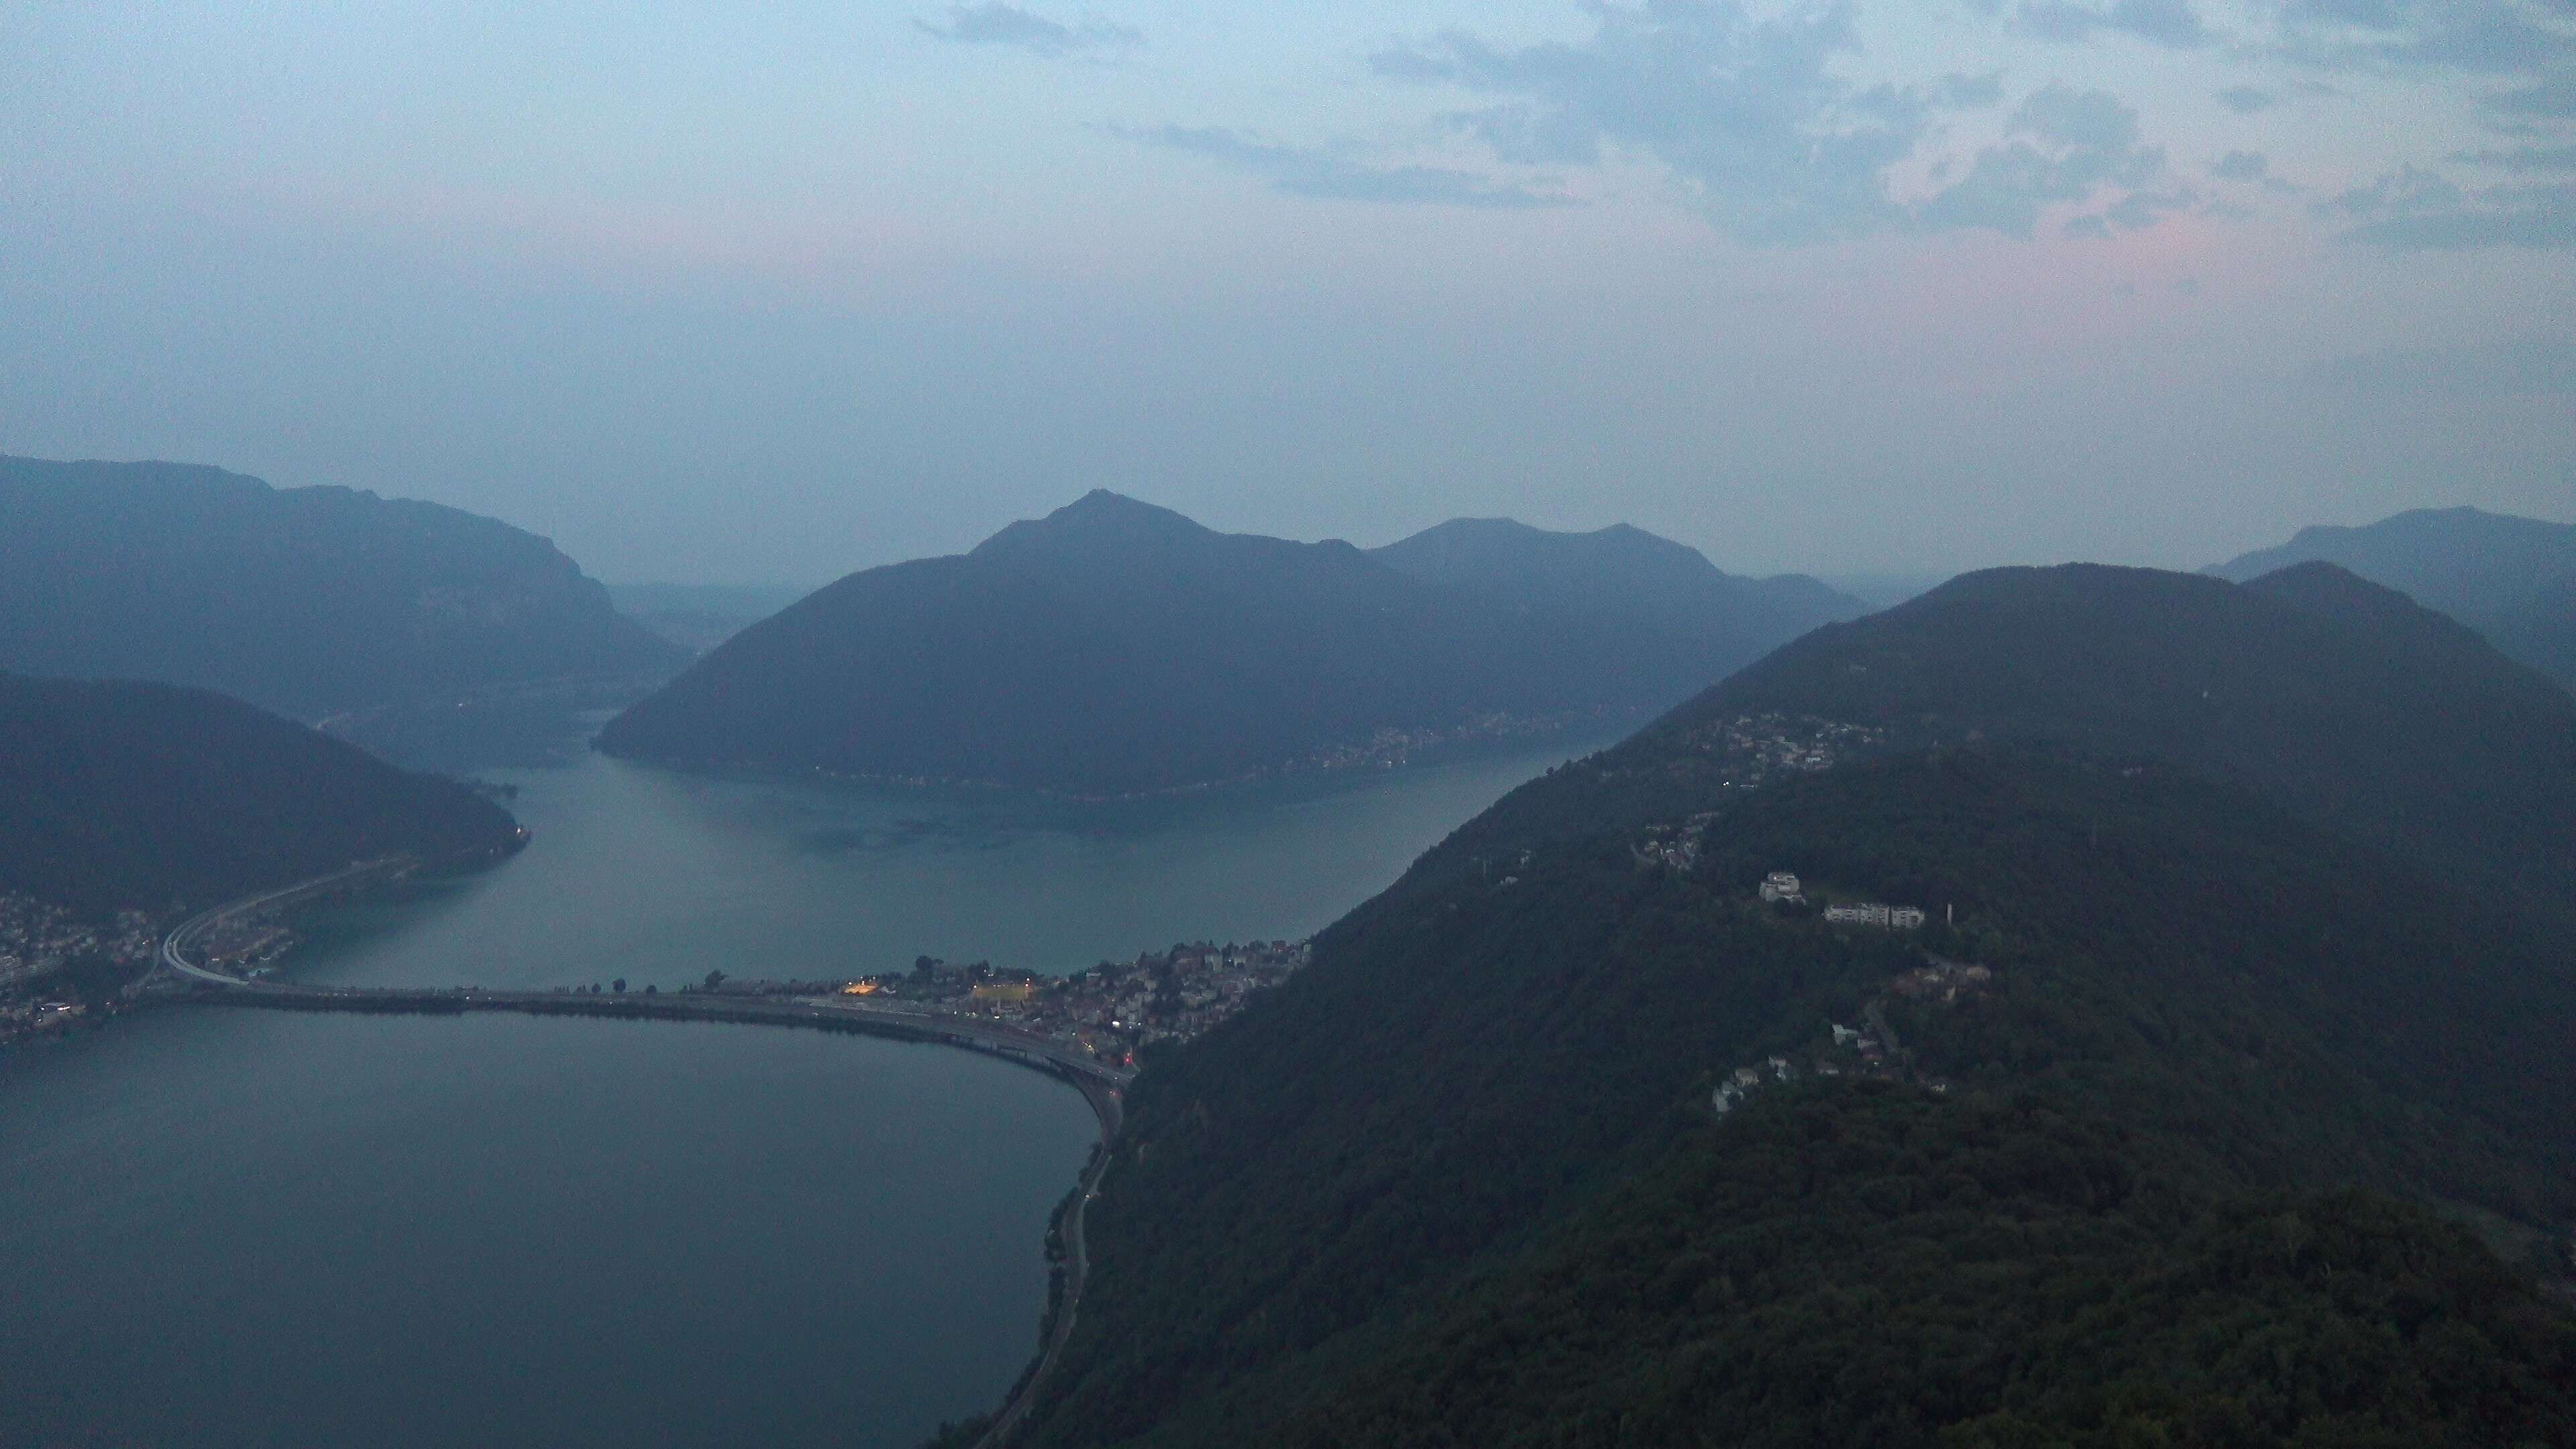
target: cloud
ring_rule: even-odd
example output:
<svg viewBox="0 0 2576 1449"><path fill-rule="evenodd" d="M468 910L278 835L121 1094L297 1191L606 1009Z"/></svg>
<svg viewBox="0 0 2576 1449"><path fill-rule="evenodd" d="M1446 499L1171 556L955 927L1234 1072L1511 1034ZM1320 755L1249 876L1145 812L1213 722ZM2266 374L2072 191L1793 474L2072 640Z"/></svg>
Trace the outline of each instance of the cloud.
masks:
<svg viewBox="0 0 2576 1449"><path fill-rule="evenodd" d="M2033 0L2018 11L2014 22L2019 29L2043 39L2065 43L2084 43L2105 32L2123 34L2172 48L2195 48L2209 44L2214 38L2188 0L2116 0L2109 5L2078 3L2073 0Z"/></svg>
<svg viewBox="0 0 2576 1449"><path fill-rule="evenodd" d="M2261 182L2268 174L2268 159L2264 154L2240 150L2233 150L2210 168L2211 175L2222 180L2245 182Z"/></svg>
<svg viewBox="0 0 2576 1449"><path fill-rule="evenodd" d="M2576 170L2576 145L2553 146L2525 145L2509 149L2455 152L2445 158L2451 162L2483 166L2513 172Z"/></svg>
<svg viewBox="0 0 2576 1449"><path fill-rule="evenodd" d="M2479 193L2472 205L2422 210L2362 225L2344 233L2347 240L2402 250L2465 250L2505 247L2554 250L2576 248L2576 185L2489 188Z"/></svg>
<svg viewBox="0 0 2576 1449"><path fill-rule="evenodd" d="M2007 124L2008 142L1980 151L1964 177L1924 199L1903 200L1892 190L1891 170L1914 155L1943 111L2000 102L2001 76L1949 77L1937 89L1855 84L1837 74L1841 57L1859 49L1848 0L1759 15L1740 0L1653 0L1639 5L1595 3L1596 32L1587 42L1502 46L1460 29L1374 56L1377 74L1409 83L1454 86L1488 102L1452 117L1458 128L1508 164L1599 165L1613 152L1654 160L1685 188L1713 226L1755 245L1801 245L1894 232L1988 228L2027 238L2045 205L2087 199L2105 184L2141 187L2160 170L2164 153L2139 144L2136 114L2106 94L2051 87L2028 97Z"/></svg>
<svg viewBox="0 0 2576 1449"><path fill-rule="evenodd" d="M1652 157L1691 190L1711 222L1742 240L1763 244L1799 244L1884 231L1903 223L1903 211L1888 195L1883 173L1911 152L1927 128L1934 102L1919 93L1885 86L1859 89L1829 72L1833 59L1858 47L1848 3L1804 7L1785 15L1758 19L1735 0L1660 0L1644 6L1602 5L1594 8L1598 31L1588 43L1500 47L1463 30L1381 53L1372 60L1379 75L1410 82L1448 84L1496 101L1457 120L1506 162L1594 165L1610 147Z"/></svg>
<svg viewBox="0 0 2576 1449"><path fill-rule="evenodd" d="M1953 74L1944 77L1942 83L1944 96L1951 105L1963 109L1982 108L1999 104L2003 98L2003 70L1997 69L1977 75Z"/></svg>
<svg viewBox="0 0 2576 1449"><path fill-rule="evenodd" d="M2007 141L1981 150L1965 178L1921 204L1916 219L1930 230L1984 228L2023 238L2032 235L2041 211L2054 204L2085 201L2109 186L2129 190L2104 213L2108 225L2132 229L2181 204L2165 197L2145 196L2140 190L2162 173L2163 149L2143 145L2137 113L2107 93L2052 85L2028 96L2007 125Z"/></svg>
<svg viewBox="0 0 2576 1449"><path fill-rule="evenodd" d="M2557 119L2576 118L2576 76L2565 76L2538 83L2494 98L2491 103L2498 110L2514 115Z"/></svg>
<svg viewBox="0 0 2576 1449"><path fill-rule="evenodd" d="M2328 0L2287 0L2279 6L2282 55L2294 61L2330 70L2439 69L2491 75L2562 76L2576 61L2576 29L2564 0Z"/></svg>
<svg viewBox="0 0 2576 1449"><path fill-rule="evenodd" d="M2461 205L2465 196L2457 186L2438 173L2410 165L2395 173L2383 175L2367 186L2354 187L2313 204L2310 209L2315 215L2360 218L2403 216L2454 209Z"/></svg>
<svg viewBox="0 0 2576 1449"><path fill-rule="evenodd" d="M1500 48L1462 31L1376 57L1379 73L1400 79L1442 82L1502 99L1460 119L1504 161L1592 164L1611 146L1651 156L1691 189L1711 221L1742 240L1764 244L1796 244L1879 232L1904 224L1903 210L1889 197L1884 172L1911 153L1928 126L1933 102L1916 93L1883 86L1860 90L1828 73L1831 60L1857 48L1848 4L1811 6L1778 18L1755 19L1742 4L1663 0L1644 7L1604 6L1596 10L1599 31L1589 43Z"/></svg>
<svg viewBox="0 0 2576 1449"><path fill-rule="evenodd" d="M2498 247L2557 249L2576 247L2576 183L2489 186L2470 191L2427 169L2410 166L2317 203L2310 210L2321 216L2342 216L2357 223L2341 234L2345 240L2399 250L2465 250Z"/></svg>
<svg viewBox="0 0 2576 1449"><path fill-rule="evenodd" d="M915 26L925 33L950 43L1012 47L1049 57L1134 47L1143 43L1143 34L1131 26L1096 22L1070 26L998 1L991 3L950 6L942 25L916 19Z"/></svg>
<svg viewBox="0 0 2576 1449"><path fill-rule="evenodd" d="M1395 204L1430 204L1492 209L1524 209L1572 205L1572 198L1453 169L1413 165L1373 166L1318 150L1281 145L1226 128L1191 128L1168 125L1148 128L1116 128L1116 133L1136 141L1212 159L1261 177L1282 193L1315 198Z"/></svg>
<svg viewBox="0 0 2576 1449"><path fill-rule="evenodd" d="M2197 194L2186 187L2171 193L2158 194L2141 190L2129 193L2105 208L2103 216L2113 228L2124 231L2143 231L2151 228L2166 214L2187 209L2198 200Z"/></svg>
<svg viewBox="0 0 2576 1449"><path fill-rule="evenodd" d="M2560 337L2535 335L2474 347L2393 350L2343 357L2310 369L2305 380L2316 386L2374 395L2441 394L2460 396L2498 396L2576 392L2576 343Z"/></svg>
<svg viewBox="0 0 2576 1449"><path fill-rule="evenodd" d="M2100 215L2085 215L2072 218L2064 224L2063 233L2070 238L2107 239L2112 235L2108 221Z"/></svg>

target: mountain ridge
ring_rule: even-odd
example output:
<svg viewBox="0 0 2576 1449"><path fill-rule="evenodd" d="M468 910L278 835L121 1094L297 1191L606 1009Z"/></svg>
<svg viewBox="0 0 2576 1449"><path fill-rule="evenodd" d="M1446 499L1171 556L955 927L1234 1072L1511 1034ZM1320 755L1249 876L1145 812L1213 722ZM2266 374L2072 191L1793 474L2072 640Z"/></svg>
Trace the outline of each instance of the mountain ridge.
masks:
<svg viewBox="0 0 2576 1449"><path fill-rule="evenodd" d="M2362 526L2317 525L2301 529L2284 545L2247 553L2202 571L2240 583L2300 562L2325 561L2404 593L2475 628L2511 655L2576 691L2576 526L2461 507L2411 510Z"/></svg>
<svg viewBox="0 0 2576 1449"><path fill-rule="evenodd" d="M1612 748L1520 787L1318 938L1309 968L1205 1039L1149 1058L1090 1218L1093 1272L1074 1337L1029 1426L1029 1445L1841 1444L2244 1442L2480 1442L2489 1423L2539 1443L2576 1428L2576 1322L2518 1273L2566 1278L2576 1145L2555 1106L2576 1084L2560 1044L2576 1017L2563 943L2472 870L2439 868L2450 826L2382 830L2407 791L2373 779L2392 761L2435 771L2462 742L2380 727L2417 709L2420 667L2536 770L2506 785L2576 793L2562 696L2451 622L2340 571L2301 570L2258 589L2184 575L2085 567L1971 575L1901 609L1815 631ZM1928 907L1918 933L1838 926L1754 892L1782 867L1820 894ZM1853 1023L1902 1070L1874 1067L1827 1026ZM1721 1115L1709 1093L1751 1077L1753 1099ZM2202 690L2230 695L2211 739ZM2499 1224L2481 1246L2446 1218Z"/></svg>
<svg viewBox="0 0 2576 1449"><path fill-rule="evenodd" d="M448 693L577 677L652 675L677 667L681 652L613 610L604 589L544 538L458 509L335 486L286 489L207 465L49 461L0 456L0 500L13 522L0 544L0 667L48 677L151 679L217 689L304 720Z"/></svg>
<svg viewBox="0 0 2576 1449"><path fill-rule="evenodd" d="M1734 628L1635 629L1630 614L1577 612L1541 599L1514 603L1416 578L1341 540L1306 543L1212 530L1170 510L1099 489L1043 518L1009 524L969 552L855 572L739 634L600 731L602 750L683 765L748 765L894 777L963 780L1098 796L1176 789L1319 765L1392 762L1430 744L1554 729L1666 704L1759 651Z"/></svg>
<svg viewBox="0 0 2576 1449"><path fill-rule="evenodd" d="M516 848L520 834L509 812L454 781L398 769L352 745L213 691L147 682L41 679L0 672L0 891L15 891L93 916L128 907L165 915L327 873L360 859L405 854L438 864L496 856Z"/></svg>

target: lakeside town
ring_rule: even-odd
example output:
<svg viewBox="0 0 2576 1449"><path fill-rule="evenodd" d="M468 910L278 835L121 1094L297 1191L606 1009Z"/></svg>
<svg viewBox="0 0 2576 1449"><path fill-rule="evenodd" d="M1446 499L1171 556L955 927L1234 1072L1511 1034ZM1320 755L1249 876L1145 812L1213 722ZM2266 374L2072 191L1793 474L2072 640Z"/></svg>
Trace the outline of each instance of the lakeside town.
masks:
<svg viewBox="0 0 2576 1449"><path fill-rule="evenodd" d="M1238 1014L1257 992L1282 983L1312 961L1312 943L1285 939L1242 943L1187 942L1059 977L993 967L989 962L959 963L923 956L909 970L842 980L737 980L717 971L683 991L746 996L833 997L841 1003L995 1025L1069 1048L1111 1067L1134 1067L1138 1051L1154 1043L1195 1038Z"/></svg>
<svg viewBox="0 0 2576 1449"><path fill-rule="evenodd" d="M104 924L23 894L0 893L0 1044L67 1027L110 1005L114 988L148 968L161 936L158 923L144 912L126 909Z"/></svg>

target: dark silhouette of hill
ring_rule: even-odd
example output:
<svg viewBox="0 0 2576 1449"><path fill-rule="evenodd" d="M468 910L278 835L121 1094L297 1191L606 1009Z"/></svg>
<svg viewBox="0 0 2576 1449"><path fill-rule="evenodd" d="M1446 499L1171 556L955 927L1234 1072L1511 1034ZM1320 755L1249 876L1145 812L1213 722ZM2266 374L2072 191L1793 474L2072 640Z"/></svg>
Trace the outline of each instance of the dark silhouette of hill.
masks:
<svg viewBox="0 0 2576 1449"><path fill-rule="evenodd" d="M1149 1056L1089 1223L1091 1278L1062 1367L1042 1389L1025 1444L1519 1445L2555 1442L2576 1431L2576 1321L2533 1280L2565 1280L2576 1199L2574 976L2548 922L2493 881L2561 869L2539 827L2576 789L2567 700L2451 621L2331 567L2300 568L2251 586L2149 571L2079 567L1972 574L1887 614L1817 630L1616 747L1522 787L1317 939L1313 966L1204 1039ZM1837 893L1926 906L1919 934L1841 927L1755 896L1764 872L1787 867ZM1886 1082L1819 1075L1832 1022L1864 1027L1906 1068ZM1832 768L1747 771L1774 732L1826 739L1820 720L1855 726ZM1898 990L1931 952L1988 968L1991 985L1948 996ZM2473 811L2434 809L2446 789L2504 813L2499 839L2472 850ZM1744 1065L1766 1084L1723 1117L1708 1094Z"/></svg>
<svg viewBox="0 0 2576 1449"><path fill-rule="evenodd" d="M1975 572L1883 613L1817 630L1706 691L1604 758L1634 796L1632 813L1663 809L1660 791L1722 769L1705 751L1729 720L1768 712L1807 714L1888 730L1892 741L1916 746L1988 738L2044 741L2178 760L2248 786L2342 835L2491 893L2528 896L2563 914L2576 899L2576 702L2454 621L2329 564L2303 564L2239 586L2206 576L2090 565ZM1539 788L1493 819L1497 826L1525 812L1543 829L1552 793Z"/></svg>
<svg viewBox="0 0 2576 1449"><path fill-rule="evenodd" d="M1700 625L1641 628L1636 605L1575 609L1545 579L1521 589L1457 587L1415 576L1338 540L1312 544L1211 531L1173 512L1098 491L1046 518L1012 524L965 555L915 561L851 575L726 641L670 685L609 723L598 743L615 753L687 764L746 764L883 776L977 780L1102 796L1182 787L1368 753L1390 736L1459 738L1522 731L1668 704L1772 643L1777 622L1724 623L1724 591L1704 597ZM1592 564L1595 577L1616 578L1614 558Z"/></svg>
<svg viewBox="0 0 2576 1449"><path fill-rule="evenodd" d="M1545 531L1507 519L1456 519L1369 552L1371 557L1424 581L1532 612L1614 619L1632 628L1698 639L1700 657L1753 657L1820 624L1869 612L1866 605L1803 574L1754 579L1725 574L1696 549L1623 524L1581 534Z"/></svg>
<svg viewBox="0 0 2576 1449"><path fill-rule="evenodd" d="M2576 689L2576 526L2461 508L2407 511L2364 527L2309 527L2282 546L2246 554L2207 571L2240 583L2300 562L2325 561L2400 591L2481 631L2511 656Z"/></svg>
<svg viewBox="0 0 2576 1449"><path fill-rule="evenodd" d="M565 679L667 673L686 656L611 608L604 590L543 538L455 509L330 486L284 490L210 467L157 463L62 463L0 457L0 649L0 669L79 678L144 678L217 689L302 719L431 697Z"/></svg>
<svg viewBox="0 0 2576 1449"><path fill-rule="evenodd" d="M332 871L355 861L401 855L434 862L488 858L515 848L518 827L506 811L456 782L397 769L355 747L210 691L145 683L47 680L0 674L0 888L97 916L129 907L154 912L193 909Z"/></svg>
<svg viewBox="0 0 2576 1449"><path fill-rule="evenodd" d="M2502 651L2576 690L2576 573L2536 591L2489 622L2487 632Z"/></svg>

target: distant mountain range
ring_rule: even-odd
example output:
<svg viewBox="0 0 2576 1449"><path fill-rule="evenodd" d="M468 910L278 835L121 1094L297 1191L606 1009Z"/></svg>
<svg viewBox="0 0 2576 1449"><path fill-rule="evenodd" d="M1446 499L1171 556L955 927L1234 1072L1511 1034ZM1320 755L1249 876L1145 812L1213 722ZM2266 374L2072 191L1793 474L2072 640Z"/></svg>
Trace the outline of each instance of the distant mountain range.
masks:
<svg viewBox="0 0 2576 1449"><path fill-rule="evenodd" d="M331 486L282 490L217 468L160 463L0 461L0 668L43 676L147 679L213 688L298 719L571 679L668 675L686 659L683 651L613 610L604 589L543 538L456 509Z"/></svg>
<svg viewBox="0 0 2576 1449"><path fill-rule="evenodd" d="M1206 1037L1148 1058L1088 1217L1090 1274L1073 1334L1016 1442L1037 1449L1216 1443L1251 1446L1702 1445L2576 1442L2576 1317L2547 1291L2575 1293L2576 1139L2562 1106L2576 1091L2576 992L2558 900L2576 844L2576 705L2462 626L2337 568L2312 563L2241 586L2194 575L2083 566L1974 573L1882 614L1821 629L1707 691L1623 744L1534 780L1425 855L1396 885L1317 937L1311 967ZM1831 925L1822 900L1924 907L1919 931ZM1765 903L1755 887L1783 868L1804 876L1807 903Z"/></svg>
<svg viewBox="0 0 2576 1449"><path fill-rule="evenodd" d="M1370 762L1433 741L1544 729L1666 705L1796 633L1861 606L1807 579L1731 579L1693 551L1629 528L1562 536L1499 521L1458 521L1381 550L1216 533L1170 511L1099 491L1042 519L1012 524L968 553L854 573L735 636L600 732L602 750L682 764L744 764L879 776L971 780L1102 796L1177 788L1338 759Z"/></svg>
<svg viewBox="0 0 2576 1449"><path fill-rule="evenodd" d="M94 916L128 908L171 915L332 871L355 861L400 855L436 862L490 858L515 847L518 827L506 810L455 782L396 769L356 747L211 691L145 683L44 680L0 673L0 889Z"/></svg>
<svg viewBox="0 0 2576 1449"><path fill-rule="evenodd" d="M2302 530L2286 545L2249 553L2207 570L2213 575L2242 582L2298 562L2324 561L2400 591L2481 631L2509 655L2576 690L2576 526L2460 508L2412 510L2364 527L2313 527Z"/></svg>

